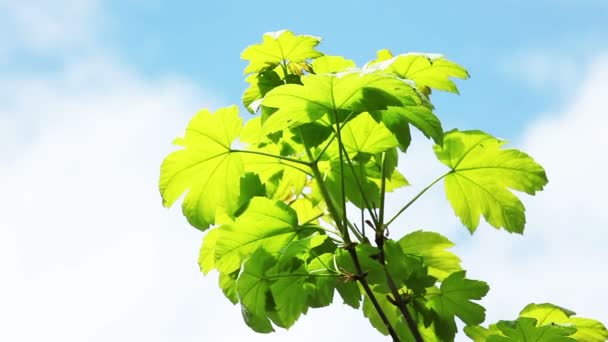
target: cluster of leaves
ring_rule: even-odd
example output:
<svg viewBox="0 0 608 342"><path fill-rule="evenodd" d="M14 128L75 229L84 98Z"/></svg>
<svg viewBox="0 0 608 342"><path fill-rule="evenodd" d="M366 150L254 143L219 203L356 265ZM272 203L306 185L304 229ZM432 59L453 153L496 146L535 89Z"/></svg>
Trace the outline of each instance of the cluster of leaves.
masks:
<svg viewBox="0 0 608 342"><path fill-rule="evenodd" d="M525 341L550 342L572 342L576 341L595 342L602 342L608 340L608 330L598 321L574 316L576 312L548 303L543 304L530 304L521 311L516 321L501 321L486 328L479 326L468 326L463 330L473 341L478 342L486 341L493 342Z"/></svg>
<svg viewBox="0 0 608 342"><path fill-rule="evenodd" d="M331 305L336 292L346 304L361 310L375 328L397 341L454 341L457 317L467 326L467 334L476 340L509 340L518 330L548 329L576 337L605 333L605 328L599 323L567 318L548 328L528 307L516 322L501 322L486 329L479 326L485 320L485 309L476 302L490 290L486 282L468 279L458 257L448 250L454 244L436 232L414 231L397 240L387 238L387 227L430 187L443 179L448 199L459 219L473 233L482 217L494 227L521 234L525 224L524 206L512 190L533 194L548 183L543 168L522 151L502 148L505 142L481 131L444 131L430 100L432 89L458 93L452 78L468 78L467 70L439 55L421 54L392 55L388 50L379 51L376 59L360 67L340 56L327 56L315 49L320 38L283 31L265 34L262 43L245 48L241 58L250 61L245 71L249 85L243 95L243 104L254 116L244 125L236 106L221 108L214 113L204 110L195 115L183 136L173 142L182 148L168 155L161 166L160 189L164 205L170 207L185 193L181 209L192 226L206 231L198 261L204 274L215 269L220 273L219 284L229 301L241 304L244 320L255 332L273 332L274 326L289 328L307 309ZM435 142L434 151L439 161L447 166L447 171L387 220L384 205L385 193L409 185L397 168L399 154L407 153L413 127ZM348 215L347 205L357 208L361 214L355 220Z"/></svg>

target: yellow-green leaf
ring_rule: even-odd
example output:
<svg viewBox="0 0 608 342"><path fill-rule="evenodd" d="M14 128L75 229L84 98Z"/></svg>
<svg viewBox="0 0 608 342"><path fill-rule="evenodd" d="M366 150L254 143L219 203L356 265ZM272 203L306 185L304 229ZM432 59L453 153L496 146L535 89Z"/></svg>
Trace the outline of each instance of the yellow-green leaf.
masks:
<svg viewBox="0 0 608 342"><path fill-rule="evenodd" d="M480 217L482 214L488 223L497 228L503 227L510 232L522 233L525 225L525 210L523 204L509 189L520 191L533 195L547 184L547 180L544 169L529 156L521 151L513 149L501 149L505 142L481 131L459 131L455 130L445 134L443 146L435 145L434 150L439 160L452 170L445 178L445 187L448 199L461 222L473 233L478 226Z"/></svg>
<svg viewBox="0 0 608 342"><path fill-rule="evenodd" d="M608 331L604 325L597 320L579 317L574 317L574 312L549 303L541 304L529 304L520 312L520 317L527 317L537 319L537 326L553 325L553 324L574 326L577 330L571 337L579 341L594 342L602 342L608 340Z"/></svg>
<svg viewBox="0 0 608 342"><path fill-rule="evenodd" d="M215 223L216 212L220 209L231 216L238 208L240 188L240 178L244 172L243 162L240 155L231 153L231 145L238 136L242 127L242 122L236 106L230 106L219 110L213 114L206 110L199 111L190 122L183 137L176 139L174 143L182 148L168 155L162 163L159 186L164 206L171 207L182 194L186 193L182 207L184 213L191 225L199 229L204 230Z"/></svg>
<svg viewBox="0 0 608 342"><path fill-rule="evenodd" d="M323 54L313 48L320 43L321 38L307 35L294 35L292 31L282 30L281 31L265 33L261 44L252 45L246 48L241 54L241 58L250 62L243 73L249 73L258 72L274 68L280 63L288 64L289 63L301 63L309 59L321 56Z"/></svg>

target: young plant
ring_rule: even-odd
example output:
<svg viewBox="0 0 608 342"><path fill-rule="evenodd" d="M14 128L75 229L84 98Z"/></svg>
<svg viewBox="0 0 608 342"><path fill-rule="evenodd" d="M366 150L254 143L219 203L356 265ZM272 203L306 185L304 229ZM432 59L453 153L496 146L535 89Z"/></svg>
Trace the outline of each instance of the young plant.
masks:
<svg viewBox="0 0 608 342"><path fill-rule="evenodd" d="M472 234L478 226L481 216L494 227L521 234L525 224L524 206L512 190L533 195L548 183L543 168L524 152L503 148L505 142L479 130L445 132L431 104L431 89L458 93L452 78L468 79L467 70L438 54L392 54L386 49L361 68L342 56L328 56L316 50L320 38L281 31L264 34L262 43L247 47L240 56L250 62L245 71L249 85L243 95L243 105L254 116L244 124L236 106L222 108L213 113L202 109L188 124L185 134L174 142L182 148L168 155L161 165L160 188L164 206L171 207L185 192L182 207L189 224L206 232L198 260L203 273L218 270L220 287L231 302L241 305L246 324L259 333L273 332L275 326L289 329L306 310L331 305L336 291L345 304L361 310L378 331L396 341L453 341L457 332L456 317L466 325L465 332L473 341L605 341L608 331L599 321L574 316L572 311L550 304L529 304L515 321L501 321L486 328L480 326L485 320L485 310L478 302L490 289L484 281L468 279L458 257L448 250L454 244L436 232L414 231L393 240L387 233L403 232L403 227L392 227L394 220L431 187L443 180L447 198L462 223ZM397 168L400 153L406 157L413 128L435 142L434 153L447 170L395 213L385 211L385 194L409 184Z"/></svg>

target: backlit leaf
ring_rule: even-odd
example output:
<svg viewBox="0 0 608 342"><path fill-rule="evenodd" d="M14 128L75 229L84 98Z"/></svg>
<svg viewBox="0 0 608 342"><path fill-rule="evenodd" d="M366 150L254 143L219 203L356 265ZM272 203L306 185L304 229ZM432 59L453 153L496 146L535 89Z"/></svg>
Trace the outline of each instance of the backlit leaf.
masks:
<svg viewBox="0 0 608 342"><path fill-rule="evenodd" d="M242 311L245 322L256 332L267 333L274 331L266 310L271 282L265 276L266 270L274 265L275 259L267 252L261 248L252 254L250 259L244 264L243 271L237 281L237 293L242 306Z"/></svg>
<svg viewBox="0 0 608 342"><path fill-rule="evenodd" d="M231 224L226 224L219 227L215 251L215 267L222 272L232 272L238 269L243 261L258 249L263 247L267 253L275 254L285 247L292 241L297 238L298 234L303 228L298 225L296 212L281 201L275 201L261 197L254 197L245 211Z"/></svg>
<svg viewBox="0 0 608 342"><path fill-rule="evenodd" d="M536 319L525 317L521 317L514 321L499 321L496 326L501 331L502 335L492 335L488 337L487 342L519 342L523 341L546 342L571 342L578 341L571 336L575 332L577 328L557 325L547 325L538 327Z"/></svg>
<svg viewBox="0 0 608 342"><path fill-rule="evenodd" d="M446 249L453 247L453 243L443 236L434 232L427 232L419 230L411 233L400 239L399 243L405 254L414 254L422 256L424 264L429 267L429 274L443 281L448 276L454 272L462 270L459 257Z"/></svg>
<svg viewBox="0 0 608 342"><path fill-rule="evenodd" d="M448 199L457 215L465 226L473 233L479 224L479 218L482 214L487 222L497 228L503 227L510 232L523 233L525 222L524 206L521 202L509 189L522 191L532 195L537 191L542 190L547 183L545 172L542 167L526 154L514 149L500 149L505 142L480 131L459 131L455 130L445 134L443 146L435 145L434 149L438 159L452 170L445 178L445 187Z"/></svg>
<svg viewBox="0 0 608 342"><path fill-rule="evenodd" d="M485 318L485 308L471 300L480 300L489 291L489 287L485 282L467 279L465 277L466 271L459 271L453 273L448 277L443 280L439 292L427 294L428 306L437 314L436 328L437 334L445 340L452 340L456 332L455 316L459 317L466 325L476 325L482 323Z"/></svg>
<svg viewBox="0 0 608 342"><path fill-rule="evenodd" d="M262 43L247 47L241 54L241 58L249 61L249 65L245 69L244 73L252 73L275 68L279 63L290 64L294 63L297 64L304 62L309 59L321 56L323 54L313 48L320 43L320 38L307 35L295 35L290 31L282 30L275 32L269 32L264 34Z"/></svg>
<svg viewBox="0 0 608 342"><path fill-rule="evenodd" d="M162 163L159 186L164 206L170 207L182 194L186 192L182 207L184 213L190 224L199 229L204 230L215 222L215 217L218 207L231 216L238 209L239 201L240 178L244 172L243 162L240 155L231 152L231 145L238 136L242 127L242 121L235 106L220 109L214 114L204 110L195 115L188 125L184 137L176 139L175 143L183 148L168 155Z"/></svg>
<svg viewBox="0 0 608 342"><path fill-rule="evenodd" d="M377 62L386 61L390 62L389 66L387 70L402 78L411 80L416 83L417 88L425 92L425 88L432 88L449 92L458 93L458 90L454 82L450 80L451 77L465 79L469 77L468 72L461 66L453 62L446 59L441 55L437 54L427 54L413 53L403 54L387 59L389 53L386 49L378 53L378 58Z"/></svg>
<svg viewBox="0 0 608 342"><path fill-rule="evenodd" d="M263 126L264 132L270 133L321 119L326 113L330 113L330 119L334 120L336 114L342 119L347 116L349 111L360 111L386 109L387 103L384 98L374 102L365 101L367 92L374 89L378 92L389 94L395 98L388 104L395 105L399 103L416 104L418 96L408 83L386 75L372 74L347 73L336 76L330 75L306 75L301 78L303 85L288 84L274 89L265 95L262 105L279 109L267 119Z"/></svg>
<svg viewBox="0 0 608 342"><path fill-rule="evenodd" d="M520 317L527 317L537 319L537 326L554 325L552 324L565 325L570 325L578 329L571 337L579 341L594 342L602 342L608 340L608 331L604 325L597 320L579 317L574 317L574 312L549 303L541 304L529 304L520 312Z"/></svg>

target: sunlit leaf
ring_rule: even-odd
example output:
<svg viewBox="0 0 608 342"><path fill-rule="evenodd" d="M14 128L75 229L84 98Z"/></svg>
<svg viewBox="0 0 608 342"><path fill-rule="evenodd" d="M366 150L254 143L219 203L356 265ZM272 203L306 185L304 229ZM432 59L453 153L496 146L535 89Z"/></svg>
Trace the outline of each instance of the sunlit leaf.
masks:
<svg viewBox="0 0 608 342"><path fill-rule="evenodd" d="M435 232L428 232L419 230L411 233L400 239L399 243L405 254L414 254L422 256L424 264L429 267L429 274L441 280L444 280L448 276L454 272L462 270L459 257L447 250L455 245L445 237Z"/></svg>
<svg viewBox="0 0 608 342"><path fill-rule="evenodd" d="M239 203L240 178L244 172L244 166L240 155L231 152L231 145L238 136L242 127L242 121L235 106L220 109L213 114L206 110L199 112L189 123L183 138L176 139L175 143L183 148L168 155L162 163L159 185L160 192L163 198L163 206L170 207L184 193L186 193L182 207L184 215L193 226L202 230L206 229L215 222L215 216L218 208L222 208L227 214L231 215L238 209Z"/></svg>
<svg viewBox="0 0 608 342"><path fill-rule="evenodd" d="M524 206L521 202L509 189L522 191L532 195L537 191L542 190L547 183L545 172L542 167L526 154L514 149L501 149L505 142L480 131L459 131L455 130L445 134L443 146L435 145L434 150L439 160L452 170L445 178L445 187L448 198L456 214L462 222L471 232L475 231L479 224L479 218L482 214L487 222L497 228L503 227L510 232L523 233L525 222Z"/></svg>
<svg viewBox="0 0 608 342"><path fill-rule="evenodd" d="M244 265L243 270L237 281L237 293L242 306L242 311L245 322L255 331L262 333L266 333L274 331L266 310L271 282L265 277L266 270L274 265L275 259L264 249L261 248L255 251Z"/></svg>
<svg viewBox="0 0 608 342"><path fill-rule="evenodd" d="M262 105L279 109L267 119L263 126L264 132L271 133L318 120L326 114L330 113L330 119L334 120L337 114L342 121L351 111L364 111L385 109L389 105L396 105L400 103L415 104L418 96L410 85L395 78L383 75L373 74L347 73L339 76L327 75L307 75L302 77L303 85L288 84L274 89L265 95ZM387 102L386 98L375 99L378 101L371 101L367 95L373 90L385 94L390 94L392 102Z"/></svg>
<svg viewBox="0 0 608 342"><path fill-rule="evenodd" d="M527 317L537 319L537 326L553 325L556 324L576 327L577 331L571 337L579 341L594 342L602 342L608 340L608 331L604 325L597 320L579 317L574 317L575 313L567 309L548 303L541 304L529 304L520 312L520 317Z"/></svg>
<svg viewBox="0 0 608 342"><path fill-rule="evenodd" d="M238 269L243 261L258 249L262 247L270 254L277 253L295 239L304 228L299 226L296 212L281 201L275 201L261 197L254 197L247 208L232 224L225 224L218 228L218 234L215 249L215 267L222 272L232 272Z"/></svg>
<svg viewBox="0 0 608 342"><path fill-rule="evenodd" d="M249 61L249 65L245 69L244 73L248 73L259 72L265 70L272 69L280 63L294 63L296 64L304 62L309 59L321 56L323 54L313 48L320 43L320 38L307 35L295 35L290 31L283 30L275 32L271 32L264 34L262 43L247 47L241 54L241 58Z"/></svg>
<svg viewBox="0 0 608 342"><path fill-rule="evenodd" d="M315 59L312 63L312 68L316 74L333 73L346 71L356 67L354 61L346 59L341 56L329 56L325 55Z"/></svg>
<svg viewBox="0 0 608 342"><path fill-rule="evenodd" d="M547 325L539 327L537 325L536 319L525 317L521 317L514 321L501 321L497 323L497 328L501 331L502 335L492 335L488 337L487 342L519 342L524 341L547 342L571 342L578 341L571 336L575 332L577 328L557 325Z"/></svg>
<svg viewBox="0 0 608 342"><path fill-rule="evenodd" d="M262 98L266 93L274 88L283 84L282 80L274 70L268 70L258 73L249 75L246 80L250 85L245 91L242 96L243 104L250 113L254 114L258 110L259 102L255 105L251 105Z"/></svg>
<svg viewBox="0 0 608 342"><path fill-rule="evenodd" d="M390 62L387 70L402 78L414 81L419 89L426 93L425 88L432 88L449 92L458 93L458 89L450 77L465 79L469 77L468 72L461 66L453 62L446 59L441 55L437 54L427 54L413 53L403 54L393 57L388 57L392 54L386 50L382 50L378 52L378 58L375 62Z"/></svg>

